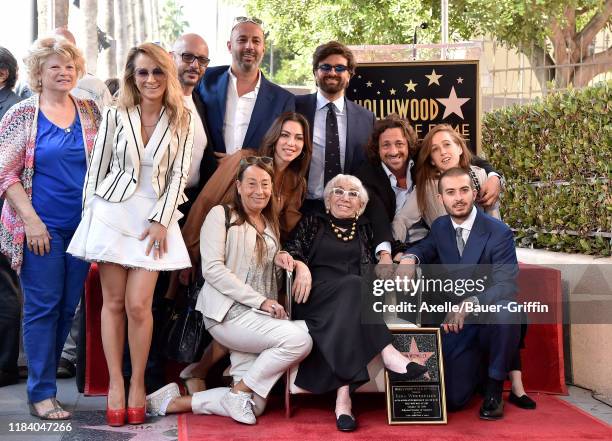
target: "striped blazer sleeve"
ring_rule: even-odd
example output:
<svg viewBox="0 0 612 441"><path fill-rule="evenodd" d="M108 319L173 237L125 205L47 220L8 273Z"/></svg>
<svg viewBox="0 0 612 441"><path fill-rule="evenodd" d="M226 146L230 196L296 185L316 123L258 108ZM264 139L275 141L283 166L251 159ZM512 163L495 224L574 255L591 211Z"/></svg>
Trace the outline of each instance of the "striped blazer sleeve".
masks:
<svg viewBox="0 0 612 441"><path fill-rule="evenodd" d="M115 133L117 126L117 109L114 107L109 107L105 109L102 121L95 139L87 173L85 179L85 183L83 191L83 209L94 194L100 184L104 179L108 173L114 145Z"/></svg>
<svg viewBox="0 0 612 441"><path fill-rule="evenodd" d="M177 138L177 147L176 154L172 161L169 182L166 182L164 193L160 196L149 217L149 221L159 222L167 228L170 223L177 209L178 205L184 201L183 192L190 169L191 162L194 130L194 124L191 113L188 112L188 124L182 130L178 130L173 136Z"/></svg>

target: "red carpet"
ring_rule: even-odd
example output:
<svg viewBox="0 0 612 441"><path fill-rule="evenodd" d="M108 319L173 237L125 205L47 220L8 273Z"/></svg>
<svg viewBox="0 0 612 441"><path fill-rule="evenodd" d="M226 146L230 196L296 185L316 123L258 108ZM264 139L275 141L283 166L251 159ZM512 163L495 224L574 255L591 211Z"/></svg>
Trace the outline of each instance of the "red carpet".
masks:
<svg viewBox="0 0 612 441"><path fill-rule="evenodd" d="M483 421L478 418L480 399L475 399L469 408L459 412L449 413L448 425L389 426L386 422L386 414L383 394L360 394L355 400L359 429L351 434L336 431L332 412L334 399L305 396L301 396L292 400L296 406L291 419L286 419L280 402L272 403L269 410L259 419L257 426L246 426L223 417L187 414L178 417L179 441L220 440L290 440L306 441L323 439L327 441L343 440L372 440L389 441L396 440L425 441L442 440L449 441L484 440L612 440L612 427L554 396L546 395L533 395L539 406L536 411L526 411L506 403L504 420L498 421Z"/></svg>

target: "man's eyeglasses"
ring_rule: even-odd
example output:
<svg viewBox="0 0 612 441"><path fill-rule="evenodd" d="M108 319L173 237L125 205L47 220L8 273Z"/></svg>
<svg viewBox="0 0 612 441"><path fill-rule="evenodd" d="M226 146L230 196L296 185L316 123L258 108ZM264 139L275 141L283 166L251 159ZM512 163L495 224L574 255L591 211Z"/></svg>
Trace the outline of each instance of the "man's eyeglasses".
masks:
<svg viewBox="0 0 612 441"><path fill-rule="evenodd" d="M348 67L345 65L332 65L325 63L327 64L320 64L317 68L322 71L325 72L331 72L332 68L337 73L342 73L346 71L348 71Z"/></svg>
<svg viewBox="0 0 612 441"><path fill-rule="evenodd" d="M263 27L263 22L262 20L255 17L238 16L234 18L234 22L232 28L232 29L238 25L238 24L245 23L253 23L262 27Z"/></svg>
<svg viewBox="0 0 612 441"><path fill-rule="evenodd" d="M186 52L181 54L181 58L183 62L190 64L192 64L194 60L198 59L197 60L200 67L207 67L210 61L210 59L204 56L200 56L198 57L188 52Z"/></svg>
<svg viewBox="0 0 612 441"><path fill-rule="evenodd" d="M150 71L146 69L136 69L134 73L134 75L140 79L147 79L152 74L154 78L158 79L162 78L166 75L163 70L159 68L156 68L151 71Z"/></svg>
<svg viewBox="0 0 612 441"><path fill-rule="evenodd" d="M272 157L264 156L249 156L244 158L240 160L240 165L244 166L245 165L252 165L257 164L270 165L274 162Z"/></svg>
<svg viewBox="0 0 612 441"><path fill-rule="evenodd" d="M341 197L347 195L349 199L355 199L359 197L359 191L355 190L346 190L342 188L339 187L335 187L331 189L334 196Z"/></svg>

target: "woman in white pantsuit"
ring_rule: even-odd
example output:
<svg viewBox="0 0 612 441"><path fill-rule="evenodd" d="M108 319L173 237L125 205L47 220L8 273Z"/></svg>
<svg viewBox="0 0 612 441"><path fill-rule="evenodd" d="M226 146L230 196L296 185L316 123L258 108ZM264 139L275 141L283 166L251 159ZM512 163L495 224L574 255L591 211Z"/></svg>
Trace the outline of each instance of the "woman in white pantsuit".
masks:
<svg viewBox="0 0 612 441"><path fill-rule="evenodd" d="M190 113L183 106L183 98L174 63L166 51L154 44L146 43L129 50L118 107L106 108L93 151L83 193L83 217L68 250L72 254L85 260L98 262L103 294L102 323L102 340L110 377L107 406L107 423L116 427L127 423L140 425L145 419L145 393L144 372L152 335L152 298L159 271L185 268L191 265L177 222L181 215L176 206L185 201L183 191L190 167L193 136L193 124ZM126 313L132 372L128 398L125 397L122 364Z"/></svg>
<svg viewBox="0 0 612 441"><path fill-rule="evenodd" d="M294 266L292 258L285 252L279 252L279 227L274 208L274 198L271 198L273 177L272 159L267 157L247 157L241 161L238 172L234 200L230 207L216 206L211 210L202 226L200 248L202 259L202 273L205 281L196 306L203 314L207 329L214 339L230 350L231 365L230 372L234 379L232 388L218 388L196 393L192 396L180 397L175 382L146 397L149 411L158 415L191 411L195 413L228 416L241 423L255 424L257 416L263 412L268 393L283 373L291 366L300 362L310 352L312 341L303 323L288 321L284 309L277 301L277 272L275 266L286 269Z"/></svg>

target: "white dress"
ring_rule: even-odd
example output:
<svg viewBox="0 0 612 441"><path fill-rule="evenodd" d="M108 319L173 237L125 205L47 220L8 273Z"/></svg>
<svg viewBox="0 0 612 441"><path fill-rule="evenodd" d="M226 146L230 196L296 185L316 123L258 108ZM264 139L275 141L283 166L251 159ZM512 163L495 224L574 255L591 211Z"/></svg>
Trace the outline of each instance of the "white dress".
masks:
<svg viewBox="0 0 612 441"><path fill-rule="evenodd" d="M145 148L145 154L141 161L138 186L132 196L122 202L110 202L94 194L87 204L83 217L72 239L67 251L76 257L93 262L112 262L131 268L142 268L153 271L169 271L191 267L190 259L177 221L173 218L167 230L167 252L159 259L153 259L153 250L146 256L146 248L150 240L148 236L142 241L138 239L150 225L148 218L158 198L152 186L153 148Z"/></svg>

